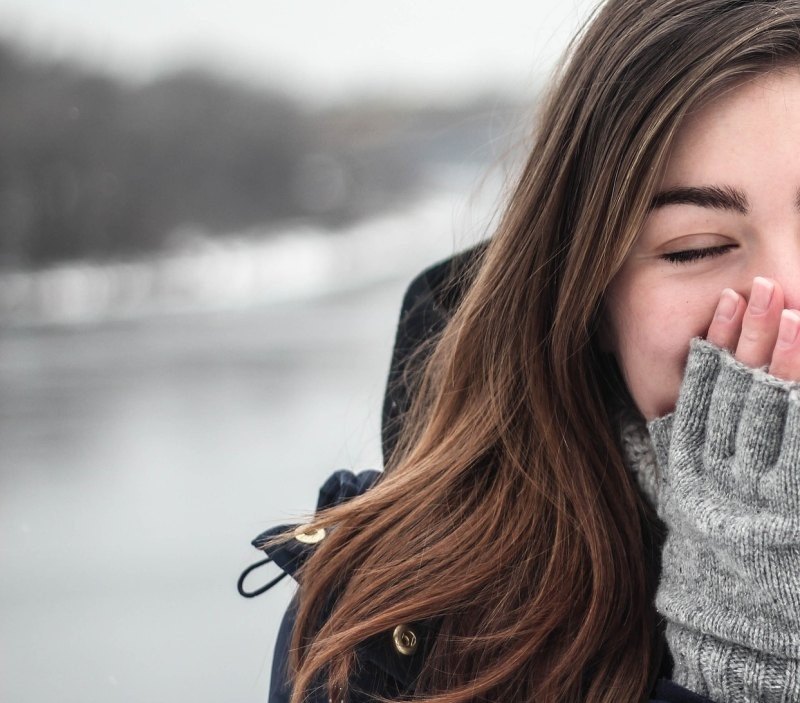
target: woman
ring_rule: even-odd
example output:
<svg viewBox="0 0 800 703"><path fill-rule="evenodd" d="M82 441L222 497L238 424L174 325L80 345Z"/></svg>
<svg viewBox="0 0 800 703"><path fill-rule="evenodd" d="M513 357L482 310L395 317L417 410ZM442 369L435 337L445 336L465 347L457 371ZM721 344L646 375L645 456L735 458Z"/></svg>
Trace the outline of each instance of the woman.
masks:
<svg viewBox="0 0 800 703"><path fill-rule="evenodd" d="M331 484L312 525L260 543L301 583L276 655L289 657L291 701L315 700L536 701L785 701L800 700L800 424L795 381L800 380L800 352L793 338L800 322L800 95L800 3L796 0L610 0L572 44L540 112L531 156L509 197L505 215L487 247L458 279L464 291L447 323L402 380L413 392L384 474Z"/></svg>

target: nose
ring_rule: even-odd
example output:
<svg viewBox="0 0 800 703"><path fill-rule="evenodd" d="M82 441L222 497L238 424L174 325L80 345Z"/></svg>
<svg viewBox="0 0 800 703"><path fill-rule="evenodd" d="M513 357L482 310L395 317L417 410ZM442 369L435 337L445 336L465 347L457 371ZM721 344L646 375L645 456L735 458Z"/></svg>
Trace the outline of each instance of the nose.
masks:
<svg viewBox="0 0 800 703"><path fill-rule="evenodd" d="M764 254L753 261L749 271L750 275L745 297L749 298L752 281L755 276L764 276L778 282L783 292L785 308L792 308L800 310L800 239L796 232L791 239L786 239L784 244L771 247Z"/></svg>

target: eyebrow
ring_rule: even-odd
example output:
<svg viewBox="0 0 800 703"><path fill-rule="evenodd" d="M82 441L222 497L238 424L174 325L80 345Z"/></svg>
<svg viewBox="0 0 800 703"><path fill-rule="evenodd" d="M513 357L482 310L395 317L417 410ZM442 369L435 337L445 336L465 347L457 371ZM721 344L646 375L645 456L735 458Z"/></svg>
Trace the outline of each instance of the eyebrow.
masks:
<svg viewBox="0 0 800 703"><path fill-rule="evenodd" d="M731 186L682 186L661 191L654 196L650 204L649 211L669 205L678 204L687 204L716 209L733 211L745 215L749 214L750 210L749 202L744 192Z"/></svg>

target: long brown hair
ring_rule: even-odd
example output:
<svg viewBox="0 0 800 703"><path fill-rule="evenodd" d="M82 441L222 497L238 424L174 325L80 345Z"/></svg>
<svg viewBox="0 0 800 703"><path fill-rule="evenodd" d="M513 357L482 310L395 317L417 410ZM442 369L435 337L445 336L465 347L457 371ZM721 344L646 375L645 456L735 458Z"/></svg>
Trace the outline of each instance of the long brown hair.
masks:
<svg viewBox="0 0 800 703"><path fill-rule="evenodd" d="M414 400L382 479L368 493L316 516L318 526L336 526L303 568L291 663L295 676L291 703L298 703L321 675L333 700L339 700L357 663L356 645L401 623L437 619L436 634L415 691L416 699L439 703L465 701L577 701L595 703L638 701L646 696L656 637L651 531L654 517L623 464L610 413L615 402L630 402L613 359L599 349L604 293L641 229L675 135L686 113L738 82L787 62L800 62L800 3L796 0L610 0L572 41L540 107L530 157L510 191L504 215L479 263L469 273L466 293L414 379ZM331 593L339 594L334 608L318 631L320 609Z"/></svg>

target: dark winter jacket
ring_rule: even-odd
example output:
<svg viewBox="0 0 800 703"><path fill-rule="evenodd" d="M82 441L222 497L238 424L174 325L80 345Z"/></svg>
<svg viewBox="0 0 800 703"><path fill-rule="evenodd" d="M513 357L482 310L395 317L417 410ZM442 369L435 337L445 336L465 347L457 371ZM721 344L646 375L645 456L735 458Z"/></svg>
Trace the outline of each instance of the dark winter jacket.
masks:
<svg viewBox="0 0 800 703"><path fill-rule="evenodd" d="M403 415L408 408L412 391L400 382L411 353L425 340L442 329L460 298L464 269L484 253L486 244L483 243L426 269L412 281L403 299L383 408L382 439L384 460L388 457L394 447ZM392 630L363 644L357 654L361 665L351 684L348 701L355 703L367 702L377 696L400 697L411 692L435 632L435 625L429 622L400 623ZM271 562L277 569L273 581L255 592L259 594L288 573L292 577L315 548L315 535L304 535L302 526L279 525L258 536L251 544L265 552L267 558L250 569ZM369 470L356 474L341 469L333 473L320 489L317 510L340 503L369 489L380 476L378 471ZM293 600L281 623L274 654L268 703L287 703L291 689L287 679L287 659L295 613ZM661 636L660 662L652 679L650 703L713 703L671 682L672 661ZM265 547L264 542L269 538L288 529L295 529L299 537L276 547ZM320 690L307 699L307 703L329 703L327 692ZM242 574L239 585L243 595L254 595L244 590L244 581L251 569Z"/></svg>

